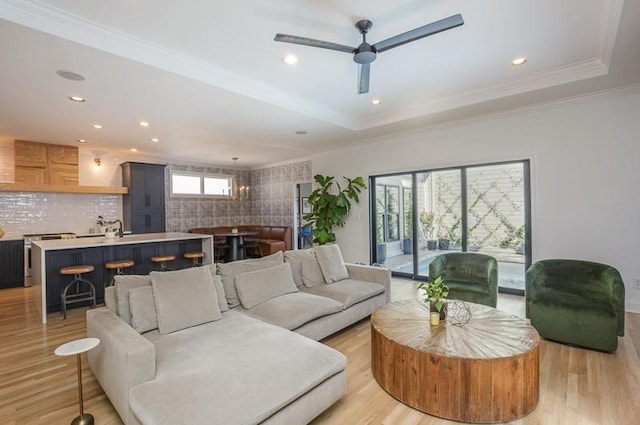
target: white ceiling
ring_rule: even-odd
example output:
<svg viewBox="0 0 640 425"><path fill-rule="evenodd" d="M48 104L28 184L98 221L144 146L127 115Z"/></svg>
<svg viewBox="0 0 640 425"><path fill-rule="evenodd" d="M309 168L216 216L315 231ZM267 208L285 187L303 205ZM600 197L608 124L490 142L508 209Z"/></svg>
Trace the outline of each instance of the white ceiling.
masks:
<svg viewBox="0 0 640 425"><path fill-rule="evenodd" d="M405 130L509 110L640 82L640 2L632 0L404 0L300 1L293 0L245 1L194 0L182 3L171 0L116 0L104 1L48 0L34 1L0 0L0 140L22 139L71 145L79 138L88 139L91 146L118 151L136 147L141 155L229 165L235 155L243 166L256 166L309 156L317 152ZM371 88L369 94L357 95L357 67L350 54L272 41L278 31L357 47L361 40L353 24L362 18L374 21L367 40L373 43L457 13L463 14L465 25L381 53L371 67ZM55 74L60 68L85 75L85 82L68 81ZM284 65L280 59L289 52L298 55L300 63L294 67ZM514 68L510 60L524 55L528 64ZM88 99L82 105L67 100L71 94ZM149 120L151 128L138 127L138 120ZM375 108L369 102L378 97L383 103ZM94 122L104 125L102 131L91 128ZM150 137L159 137L160 143L149 142Z"/></svg>

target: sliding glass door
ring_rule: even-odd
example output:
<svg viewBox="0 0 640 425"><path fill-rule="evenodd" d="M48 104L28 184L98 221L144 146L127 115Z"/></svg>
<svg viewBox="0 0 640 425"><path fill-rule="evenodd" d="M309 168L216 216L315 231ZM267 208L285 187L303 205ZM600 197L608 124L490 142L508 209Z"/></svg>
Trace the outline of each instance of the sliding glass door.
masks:
<svg viewBox="0 0 640 425"><path fill-rule="evenodd" d="M372 236L376 242L372 250L373 261L390 268L395 275L426 279L430 262L437 256L446 252L479 252L493 256L499 261L499 285L503 291L521 293L524 289L524 273L531 260L530 250L529 191L529 173L528 160L507 163L480 165L371 177L371 187L375 187L375 200L372 204Z"/></svg>

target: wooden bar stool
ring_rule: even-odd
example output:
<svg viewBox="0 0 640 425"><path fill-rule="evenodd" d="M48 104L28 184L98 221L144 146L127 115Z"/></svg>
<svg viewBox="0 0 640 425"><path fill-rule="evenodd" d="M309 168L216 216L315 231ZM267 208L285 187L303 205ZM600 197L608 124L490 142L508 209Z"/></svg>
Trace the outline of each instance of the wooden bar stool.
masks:
<svg viewBox="0 0 640 425"><path fill-rule="evenodd" d="M163 256L151 256L150 261L154 263L159 263L159 271L166 271L171 270L167 267L166 263L170 261L173 261L177 258L173 255L167 255Z"/></svg>
<svg viewBox="0 0 640 425"><path fill-rule="evenodd" d="M186 259L191 259L192 261L192 267L195 267L202 266L202 260L205 256L204 252L197 251L193 251L191 252L187 252L182 255Z"/></svg>
<svg viewBox="0 0 640 425"><path fill-rule="evenodd" d="M121 270L126 268L133 267L136 263L132 260L112 260L114 261L109 261L104 264L105 268L111 271L115 269L115 273L111 275L107 282L105 286L112 286L115 282L115 275L121 275L126 274Z"/></svg>
<svg viewBox="0 0 640 425"><path fill-rule="evenodd" d="M64 318L66 321L67 313L67 305L87 301L91 301L91 307L96 307L96 293L94 285L89 281L82 277L82 273L89 273L95 270L93 265L76 265L74 266L68 266L60 269L60 274L65 275L73 275L74 279L66 285L61 293L61 307ZM75 293L69 293L69 289L75 285ZM81 292L80 285L88 287L84 292Z"/></svg>

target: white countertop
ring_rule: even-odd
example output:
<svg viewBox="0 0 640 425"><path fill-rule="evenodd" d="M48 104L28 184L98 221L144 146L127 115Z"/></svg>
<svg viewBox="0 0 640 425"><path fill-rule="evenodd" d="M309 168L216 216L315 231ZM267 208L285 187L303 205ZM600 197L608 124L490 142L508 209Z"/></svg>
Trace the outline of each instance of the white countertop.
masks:
<svg viewBox="0 0 640 425"><path fill-rule="evenodd" d="M181 240L192 239L202 239L211 238L212 235L197 234L193 233L169 232L171 233L158 233L136 234L125 235L123 238L108 238L101 236L71 239L45 240L37 241L33 241L32 244L42 249L43 251L82 248L113 245L146 243Z"/></svg>

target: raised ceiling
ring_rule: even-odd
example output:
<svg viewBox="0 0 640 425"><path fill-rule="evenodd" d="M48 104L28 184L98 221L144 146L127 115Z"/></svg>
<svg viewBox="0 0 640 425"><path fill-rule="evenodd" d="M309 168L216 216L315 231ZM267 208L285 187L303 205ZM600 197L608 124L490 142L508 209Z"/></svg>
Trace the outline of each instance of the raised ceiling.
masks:
<svg viewBox="0 0 640 425"><path fill-rule="evenodd" d="M504 111L598 91L640 83L640 3L629 0L465 0L331 1L259 0L229 1L113 0L106 2L0 0L0 47L3 54L0 72L0 140L22 139L73 145L76 139L88 139L91 146L118 151L135 147L141 155L229 165L232 156L239 156L244 167L290 160L395 132ZM357 95L357 66L347 53L274 42L272 37L279 32L356 46L362 41L353 24L362 18L374 21L367 40L372 43L457 13L463 14L465 25L379 54L371 69L371 89L367 95ZM55 73L61 69L74 71L87 77L83 82L64 80ZM299 64L286 66L280 59L290 52L298 56ZM525 56L529 62L522 66L511 66L512 59ZM67 98L73 94L87 98L85 103L72 103ZM137 126L140 119L151 122L149 129ZM372 99L381 99L382 105L372 106ZM91 127L96 122L104 126L100 131Z"/></svg>

